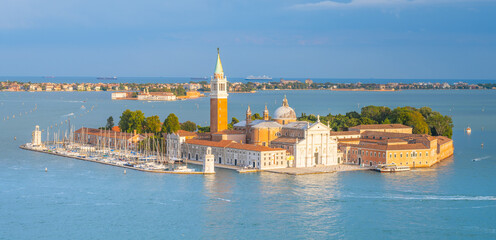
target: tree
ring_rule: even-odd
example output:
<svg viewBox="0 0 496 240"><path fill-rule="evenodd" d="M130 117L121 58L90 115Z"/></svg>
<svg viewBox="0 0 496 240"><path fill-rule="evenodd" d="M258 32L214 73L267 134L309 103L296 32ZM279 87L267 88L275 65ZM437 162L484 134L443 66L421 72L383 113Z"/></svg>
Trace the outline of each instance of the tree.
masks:
<svg viewBox="0 0 496 240"><path fill-rule="evenodd" d="M361 117L360 120L361 124L365 125L372 124L377 124L377 122L367 117Z"/></svg>
<svg viewBox="0 0 496 240"><path fill-rule="evenodd" d="M154 115L156 116L153 116L145 118L144 125L145 132L157 134L161 129L161 123L159 117L159 116Z"/></svg>
<svg viewBox="0 0 496 240"><path fill-rule="evenodd" d="M120 120L118 124L122 132L127 132L130 127L131 124L130 123L132 115L132 111L131 111L128 109L121 114Z"/></svg>
<svg viewBox="0 0 496 240"><path fill-rule="evenodd" d="M360 114L354 111L350 112L349 111L346 115L346 117L350 118L354 118L359 119L361 118Z"/></svg>
<svg viewBox="0 0 496 240"><path fill-rule="evenodd" d="M133 112L128 109L127 108L122 114L120 118L119 125L120 128L122 132L127 132L129 133L134 131L135 130L139 133L141 133L143 129L143 123L145 119L144 114L139 110Z"/></svg>
<svg viewBox="0 0 496 240"><path fill-rule="evenodd" d="M252 120L261 120L264 118L258 113L254 113L256 114L252 115Z"/></svg>
<svg viewBox="0 0 496 240"><path fill-rule="evenodd" d="M171 133L176 133L180 128L180 126L178 118L175 114L172 113L168 115L168 116L166 119L163 124L162 131L163 132L170 134Z"/></svg>
<svg viewBox="0 0 496 240"><path fill-rule="evenodd" d="M391 124L390 120L388 119L390 118L386 118L382 123L383 124Z"/></svg>
<svg viewBox="0 0 496 240"><path fill-rule="evenodd" d="M381 106L375 106L372 105L364 107L361 110L361 115L362 117L366 117L373 120L377 122L383 122L391 112L391 109L387 107Z"/></svg>
<svg viewBox="0 0 496 240"><path fill-rule="evenodd" d="M114 121L112 116L111 116L107 119L107 123L105 128L109 130L113 128L114 126Z"/></svg>
<svg viewBox="0 0 496 240"><path fill-rule="evenodd" d="M180 85L176 87L173 91L176 96L185 96L186 94L186 90L182 87L184 86Z"/></svg>
<svg viewBox="0 0 496 240"><path fill-rule="evenodd" d="M233 125L240 122L239 121L237 118L233 117L232 116L231 124Z"/></svg>
<svg viewBox="0 0 496 240"><path fill-rule="evenodd" d="M181 124L180 125L180 129L187 131L194 132L197 130L197 126L194 122L188 121L185 122Z"/></svg>
<svg viewBox="0 0 496 240"><path fill-rule="evenodd" d="M127 132L133 132L135 129L137 133L141 133L143 130L143 126L145 119L144 113L139 110L135 110L137 111L132 112L130 120L130 124L128 129Z"/></svg>
<svg viewBox="0 0 496 240"><path fill-rule="evenodd" d="M434 112L433 112L431 108L427 107L423 107L418 110L421 113L425 119L429 118L432 115L436 113Z"/></svg>
<svg viewBox="0 0 496 240"><path fill-rule="evenodd" d="M436 112L427 118L427 122L431 131L432 135L437 136L445 136L449 138L452 138L452 134L453 134L452 130L453 126L452 118L449 116L444 116L437 112Z"/></svg>
<svg viewBox="0 0 496 240"><path fill-rule="evenodd" d="M424 118L420 112L419 112L414 108L410 107L406 107L400 108L398 107L392 111L392 114L393 122L396 123L402 124L413 127L413 133L416 134L429 134L430 130Z"/></svg>
<svg viewBox="0 0 496 240"><path fill-rule="evenodd" d="M198 125L198 133L203 133L210 132L210 126L208 126L202 127Z"/></svg>

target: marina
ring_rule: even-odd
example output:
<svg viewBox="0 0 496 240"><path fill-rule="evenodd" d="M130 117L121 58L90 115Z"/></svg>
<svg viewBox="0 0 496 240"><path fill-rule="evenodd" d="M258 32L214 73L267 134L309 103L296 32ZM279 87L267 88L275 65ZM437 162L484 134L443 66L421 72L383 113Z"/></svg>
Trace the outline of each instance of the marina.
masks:
<svg viewBox="0 0 496 240"><path fill-rule="evenodd" d="M110 131L94 129L82 128L76 131L71 130L68 136L67 133L61 138L60 132L51 133L53 141L50 141L50 134L48 128L46 133L47 137L45 142L41 141L42 133L37 125L32 134L32 141L20 146L21 149L28 150L60 156L131 169L148 172L179 174L209 174L213 172L199 172L192 168L188 168L187 161L183 165L182 161L172 161L164 156L162 152L158 150L159 142L149 136L144 142L143 135L120 133L118 137L116 131L114 136L109 136ZM142 142L138 142L140 137Z"/></svg>
<svg viewBox="0 0 496 240"><path fill-rule="evenodd" d="M170 171L164 169L168 169L164 166L160 166L149 164L144 163L136 165L132 165L127 163L128 162L112 159L105 159L94 157L85 157L78 155L71 154L68 152L60 151L53 151L46 149L34 148L27 145L21 145L20 148L26 150L49 154L58 156L71 158L86 161L102 164L118 167L140 171L154 173L180 174L208 174L210 173L199 172L191 170L185 171L182 165L177 168L181 171L174 170Z"/></svg>

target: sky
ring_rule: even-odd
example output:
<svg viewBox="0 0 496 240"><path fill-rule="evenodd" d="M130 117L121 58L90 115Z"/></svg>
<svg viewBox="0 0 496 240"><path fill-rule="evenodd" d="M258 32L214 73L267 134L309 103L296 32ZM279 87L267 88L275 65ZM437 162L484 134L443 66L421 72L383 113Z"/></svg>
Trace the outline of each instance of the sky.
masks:
<svg viewBox="0 0 496 240"><path fill-rule="evenodd" d="M0 76L99 76L196 77L211 76L214 71L217 47L219 47L226 76L243 77L250 75L264 75L289 78L380 78L403 79L496 79L496 0L259 0L184 0L178 1L150 0L0 0Z"/></svg>

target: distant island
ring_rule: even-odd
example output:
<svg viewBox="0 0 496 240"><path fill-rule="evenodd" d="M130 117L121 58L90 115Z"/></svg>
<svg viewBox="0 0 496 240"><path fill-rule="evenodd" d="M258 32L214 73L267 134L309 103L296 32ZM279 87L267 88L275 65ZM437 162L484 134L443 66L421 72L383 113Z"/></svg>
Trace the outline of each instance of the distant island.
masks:
<svg viewBox="0 0 496 240"><path fill-rule="evenodd" d="M304 81L280 79L279 81L259 82L227 82L228 92L252 93L257 91L270 90L321 90L344 91L384 91L417 90L439 90L462 89L496 89L496 83L487 83L471 84L464 82L458 82L453 84L437 82L438 83L424 83L420 82L416 83L407 83L393 82L385 84L371 83L334 83L330 82L322 83L315 83L310 78ZM117 83L113 82L101 83L37 83L14 81L4 81L0 83L0 91L27 91L31 92L48 91L126 91L141 92L146 90L150 92L170 92L177 96L186 96L188 91L210 92L210 84L206 81L191 81L187 83Z"/></svg>

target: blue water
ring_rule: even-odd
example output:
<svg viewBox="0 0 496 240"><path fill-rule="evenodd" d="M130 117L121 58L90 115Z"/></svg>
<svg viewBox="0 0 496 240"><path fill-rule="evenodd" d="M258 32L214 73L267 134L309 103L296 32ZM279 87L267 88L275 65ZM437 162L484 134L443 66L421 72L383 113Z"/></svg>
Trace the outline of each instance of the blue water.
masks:
<svg viewBox="0 0 496 240"><path fill-rule="evenodd" d="M395 106L431 106L434 110L453 116L454 124L455 156L431 168L396 174L380 174L373 172L354 172L301 176L291 176L266 173L238 174L232 171L217 169L216 176L176 175L152 174L129 170L123 175L123 169L99 164L21 150L17 146L29 140L35 124L55 130L69 117L74 126L100 127L104 125L108 116L112 114L116 122L124 109L141 109L147 116L157 114L163 120L171 112L177 113L181 121L191 120L203 125L208 121L208 98L173 102L113 101L107 92L0 93L0 203L0 239L304 239L496 239L496 154L494 137L496 132L496 91L482 91L426 91L372 92L288 91L266 91L253 94L229 94L229 115L242 119L247 105L251 105L252 112L261 112L266 103L272 113L285 95L297 113L336 114L356 110L367 104ZM472 135L466 135L463 130L469 124L472 128ZM37 110L29 114L36 104ZM65 122L59 132L64 132Z"/></svg>
<svg viewBox="0 0 496 240"><path fill-rule="evenodd" d="M14 81L38 83L44 82L59 83L186 83L191 81L196 82L202 81L204 79L191 79L191 77L119 77L116 79L110 79L106 80L102 79L98 79L94 76L81 76L77 77L73 76L55 76L51 77L35 76L0 76L0 81ZM460 81L472 84L485 83L495 83L496 79L383 79L371 78L367 79L351 78L322 78L300 77L275 77L271 80L251 80L247 81L244 77L237 77L227 76L229 82L264 82L271 81L276 82L280 80L281 78L289 80L298 80L303 82L307 79L311 79L317 83L324 83L328 82L335 83L368 83L385 84L393 82L400 83L417 83L421 82L426 83L442 83L446 82L450 84L453 84ZM209 79L204 80L209 82Z"/></svg>

